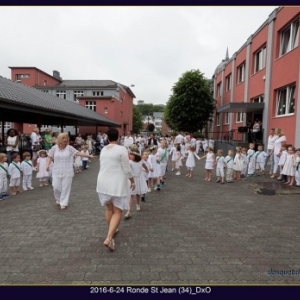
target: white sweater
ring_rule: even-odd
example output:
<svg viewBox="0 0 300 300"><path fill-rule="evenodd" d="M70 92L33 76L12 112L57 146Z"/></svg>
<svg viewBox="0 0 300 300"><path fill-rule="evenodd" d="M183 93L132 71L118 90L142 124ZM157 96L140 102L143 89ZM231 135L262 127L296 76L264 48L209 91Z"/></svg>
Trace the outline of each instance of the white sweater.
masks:
<svg viewBox="0 0 300 300"><path fill-rule="evenodd" d="M132 174L129 162L128 153L127 149L125 147L113 144L110 144L102 149L100 156L100 170L98 175L96 192L101 193L117 197L123 197L128 196L129 190L129 182L128 178L132 178Z"/></svg>

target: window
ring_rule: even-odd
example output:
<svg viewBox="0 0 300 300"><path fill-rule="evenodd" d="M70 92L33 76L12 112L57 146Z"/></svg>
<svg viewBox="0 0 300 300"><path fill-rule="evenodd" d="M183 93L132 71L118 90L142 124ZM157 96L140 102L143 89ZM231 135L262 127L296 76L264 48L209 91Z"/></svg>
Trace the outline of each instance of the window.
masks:
<svg viewBox="0 0 300 300"><path fill-rule="evenodd" d="M264 95L260 95L260 96L253 98L251 100L252 103L263 103L264 101Z"/></svg>
<svg viewBox="0 0 300 300"><path fill-rule="evenodd" d="M94 111L96 111L96 102L94 101L86 101L85 103L85 107Z"/></svg>
<svg viewBox="0 0 300 300"><path fill-rule="evenodd" d="M161 122L157 121L155 123L156 126L161 126Z"/></svg>
<svg viewBox="0 0 300 300"><path fill-rule="evenodd" d="M293 22L286 28L281 32L280 37L280 56L281 56L298 46L299 32L299 19L298 19Z"/></svg>
<svg viewBox="0 0 300 300"><path fill-rule="evenodd" d="M103 96L104 92L103 94L103 91L93 91L93 96Z"/></svg>
<svg viewBox="0 0 300 300"><path fill-rule="evenodd" d="M45 93L49 93L49 91L47 90L41 90Z"/></svg>
<svg viewBox="0 0 300 300"><path fill-rule="evenodd" d="M260 49L253 55L255 55L254 66L254 73L255 73L265 68L266 54L266 46L265 46Z"/></svg>
<svg viewBox="0 0 300 300"><path fill-rule="evenodd" d="M230 122L230 117L229 113L225 113L224 118L224 124L229 124Z"/></svg>
<svg viewBox="0 0 300 300"><path fill-rule="evenodd" d="M227 91L231 90L231 74L229 74L225 79L225 83L226 87L225 85L225 91Z"/></svg>
<svg viewBox="0 0 300 300"><path fill-rule="evenodd" d="M295 85L291 85L277 91L277 110L276 114L277 116L284 115L293 114L295 109Z"/></svg>
<svg viewBox="0 0 300 300"><path fill-rule="evenodd" d="M84 92L82 91L74 91L74 101L79 102L78 97L80 97L84 96Z"/></svg>
<svg viewBox="0 0 300 300"><path fill-rule="evenodd" d="M220 97L221 95L221 86L222 82L220 82L217 86L217 96Z"/></svg>
<svg viewBox="0 0 300 300"><path fill-rule="evenodd" d="M17 74L16 76L16 80L21 80L23 78L30 78L30 74Z"/></svg>
<svg viewBox="0 0 300 300"><path fill-rule="evenodd" d="M220 114L218 113L216 113L216 125L219 126L220 126Z"/></svg>
<svg viewBox="0 0 300 300"><path fill-rule="evenodd" d="M57 97L61 98L66 99L66 91L57 91L56 94Z"/></svg>
<svg viewBox="0 0 300 300"><path fill-rule="evenodd" d="M108 108L106 106L104 109L104 113L107 114L108 112Z"/></svg>
<svg viewBox="0 0 300 300"><path fill-rule="evenodd" d="M4 130L7 130L11 128L11 122L4 122ZM0 122L0 128L2 131L2 122Z"/></svg>
<svg viewBox="0 0 300 300"><path fill-rule="evenodd" d="M240 123L243 122L243 113L236 113L236 123Z"/></svg>
<svg viewBox="0 0 300 300"><path fill-rule="evenodd" d="M237 84L242 83L240 82L244 82L245 78L245 62L241 64L237 69Z"/></svg>

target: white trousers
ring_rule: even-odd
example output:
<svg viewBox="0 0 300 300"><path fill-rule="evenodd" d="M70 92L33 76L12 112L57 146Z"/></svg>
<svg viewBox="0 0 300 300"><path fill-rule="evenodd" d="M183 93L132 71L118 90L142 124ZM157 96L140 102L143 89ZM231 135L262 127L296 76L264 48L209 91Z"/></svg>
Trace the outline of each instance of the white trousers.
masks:
<svg viewBox="0 0 300 300"><path fill-rule="evenodd" d="M232 181L233 179L233 168L227 168L226 173L226 181Z"/></svg>
<svg viewBox="0 0 300 300"><path fill-rule="evenodd" d="M265 163L263 162L257 162L256 165L256 169L259 170L264 171L265 169Z"/></svg>
<svg viewBox="0 0 300 300"><path fill-rule="evenodd" d="M247 174L247 170L248 164L244 163L243 164L243 168L241 173L242 175L246 175Z"/></svg>
<svg viewBox="0 0 300 300"><path fill-rule="evenodd" d="M21 178L20 177L18 178L12 178L11 177L9 186L12 187L19 187L20 183L21 179L20 181Z"/></svg>
<svg viewBox="0 0 300 300"><path fill-rule="evenodd" d="M24 188L28 188L32 187L32 174L28 175L23 175L23 190Z"/></svg>
<svg viewBox="0 0 300 300"><path fill-rule="evenodd" d="M40 179L39 177L39 182L43 182L48 180L49 177L41 177Z"/></svg>
<svg viewBox="0 0 300 300"><path fill-rule="evenodd" d="M68 206L71 188L73 177L64 177L62 178L54 176L52 182L53 189L54 193L54 196L57 201L60 201L60 205L63 206Z"/></svg>
<svg viewBox="0 0 300 300"><path fill-rule="evenodd" d="M296 171L295 175L296 185L300 185L300 170Z"/></svg>
<svg viewBox="0 0 300 300"><path fill-rule="evenodd" d="M256 162L255 164L255 159L251 159L249 160L248 169L248 174L254 174L255 172Z"/></svg>
<svg viewBox="0 0 300 300"><path fill-rule="evenodd" d="M280 158L281 157L277 157L277 154L274 153L273 156L274 154L274 166L273 173L276 174L277 172L279 162Z"/></svg>
<svg viewBox="0 0 300 300"><path fill-rule="evenodd" d="M8 181L6 177L2 177L4 178L0 178L0 193L7 193L7 187L8 189L7 185Z"/></svg>
<svg viewBox="0 0 300 300"><path fill-rule="evenodd" d="M221 168L216 168L216 176L224 177L224 167L219 167Z"/></svg>

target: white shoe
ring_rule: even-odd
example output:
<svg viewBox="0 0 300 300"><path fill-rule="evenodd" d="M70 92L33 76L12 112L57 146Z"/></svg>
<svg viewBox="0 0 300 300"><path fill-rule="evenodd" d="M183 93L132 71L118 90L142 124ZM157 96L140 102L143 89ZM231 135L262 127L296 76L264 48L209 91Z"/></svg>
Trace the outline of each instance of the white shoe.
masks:
<svg viewBox="0 0 300 300"><path fill-rule="evenodd" d="M41 184L38 186L42 187L45 185Z"/></svg>
<svg viewBox="0 0 300 300"><path fill-rule="evenodd" d="M151 188L148 188L148 193L152 192L151 191Z"/></svg>
<svg viewBox="0 0 300 300"><path fill-rule="evenodd" d="M174 169L173 167L171 171L172 171L173 173Z"/></svg>
<svg viewBox="0 0 300 300"><path fill-rule="evenodd" d="M155 185L154 190L157 190L157 186L156 187Z"/></svg>
<svg viewBox="0 0 300 300"><path fill-rule="evenodd" d="M24 192L28 190L26 187L23 187L23 190Z"/></svg>
<svg viewBox="0 0 300 300"><path fill-rule="evenodd" d="M29 187L28 190L34 190L34 188L33 187Z"/></svg>
<svg viewBox="0 0 300 300"><path fill-rule="evenodd" d="M141 210L140 205L136 205L136 210L139 211Z"/></svg>
<svg viewBox="0 0 300 300"><path fill-rule="evenodd" d="M180 172L176 172L175 175L181 175L181 173Z"/></svg>

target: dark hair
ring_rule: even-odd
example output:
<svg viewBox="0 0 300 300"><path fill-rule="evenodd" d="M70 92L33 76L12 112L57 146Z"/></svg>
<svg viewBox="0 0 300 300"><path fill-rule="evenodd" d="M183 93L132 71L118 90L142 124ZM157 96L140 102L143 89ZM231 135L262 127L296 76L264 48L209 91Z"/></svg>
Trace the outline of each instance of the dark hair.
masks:
<svg viewBox="0 0 300 300"><path fill-rule="evenodd" d="M22 156L24 160L26 157L31 157L31 154L28 152L24 152Z"/></svg>
<svg viewBox="0 0 300 300"><path fill-rule="evenodd" d="M176 149L177 151L181 151L181 146L179 145L178 144Z"/></svg>
<svg viewBox="0 0 300 300"><path fill-rule="evenodd" d="M15 135L19 135L18 134L16 130L12 128L10 128L9 130L8 128L7 135L8 137L13 130L15 134Z"/></svg>
<svg viewBox="0 0 300 300"><path fill-rule="evenodd" d="M13 160L18 157L20 157L20 154L18 153L13 153L11 157L12 159Z"/></svg>
<svg viewBox="0 0 300 300"><path fill-rule="evenodd" d="M145 152L146 153L149 154L149 150L144 149L141 153L142 156Z"/></svg>
<svg viewBox="0 0 300 300"><path fill-rule="evenodd" d="M130 155L134 156L134 157L133 161L136 162L140 162L141 160L141 156L139 155L133 154L135 153L130 152Z"/></svg>
<svg viewBox="0 0 300 300"><path fill-rule="evenodd" d="M106 134L107 134L108 138L109 141L112 142L117 141L119 137L119 133L117 129L115 128L109 128L109 129Z"/></svg>

